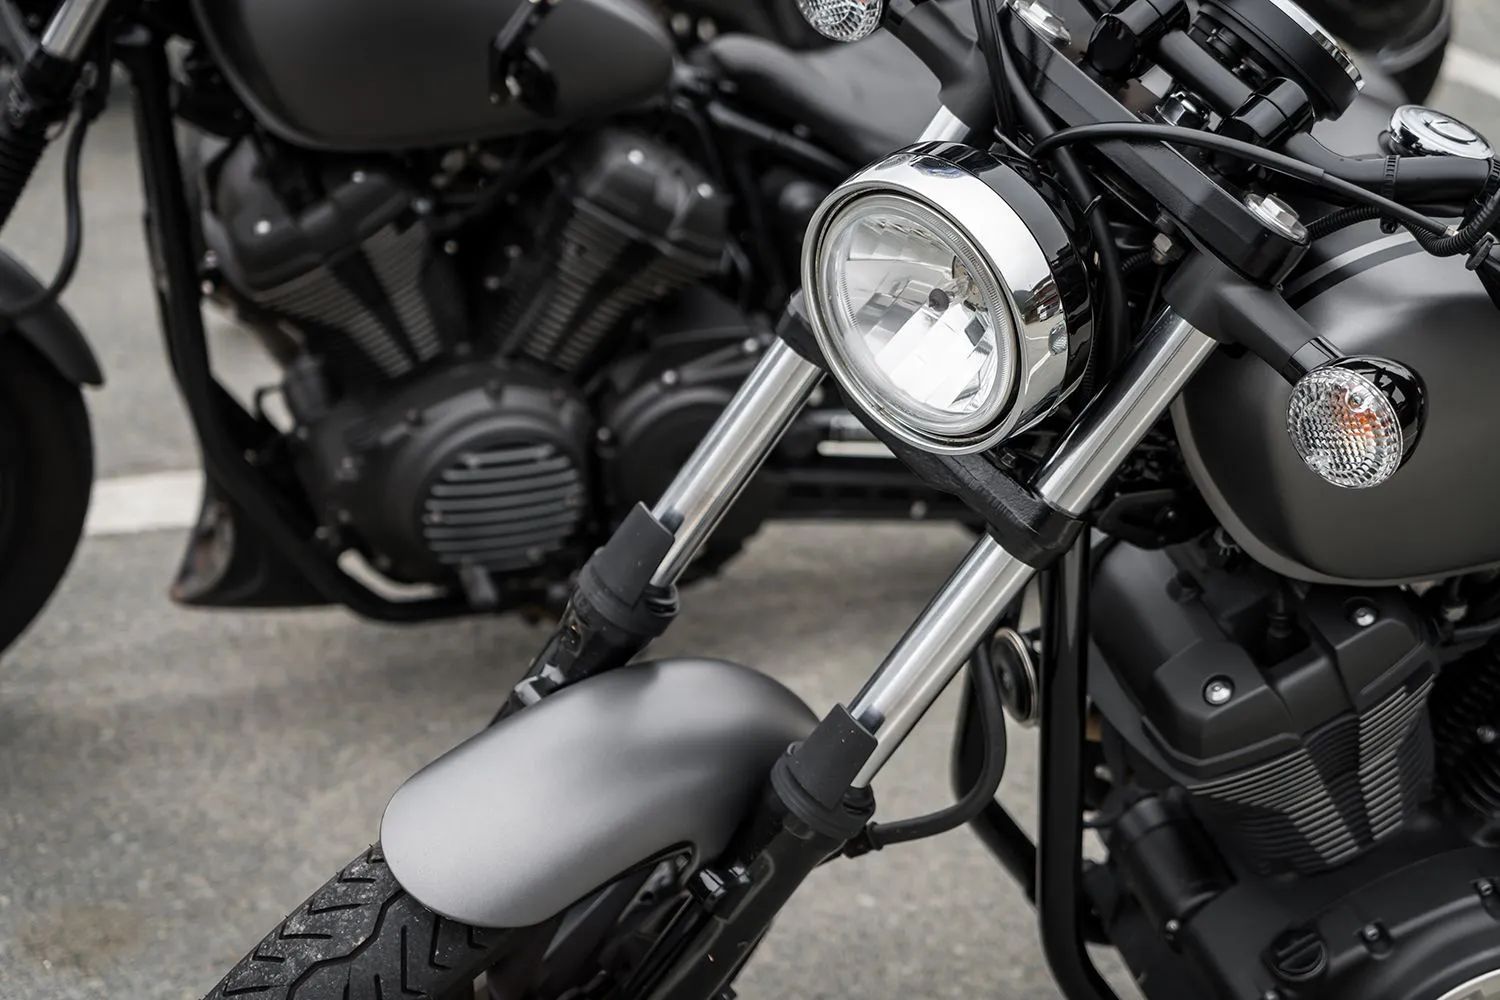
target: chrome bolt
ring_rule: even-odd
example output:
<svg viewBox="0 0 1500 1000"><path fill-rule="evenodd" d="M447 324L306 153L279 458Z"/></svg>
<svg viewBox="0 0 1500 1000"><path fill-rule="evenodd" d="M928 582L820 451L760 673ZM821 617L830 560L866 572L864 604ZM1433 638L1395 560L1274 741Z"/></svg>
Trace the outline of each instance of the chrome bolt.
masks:
<svg viewBox="0 0 1500 1000"><path fill-rule="evenodd" d="M670 369L663 372L660 376L660 380L662 384L669 387L677 385L680 380L680 374L675 370Z"/></svg>
<svg viewBox="0 0 1500 1000"><path fill-rule="evenodd" d="M453 240L448 240L443 245L443 250L446 254L451 256L457 254L459 250L459 245L457 241Z"/></svg>
<svg viewBox="0 0 1500 1000"><path fill-rule="evenodd" d="M1211 680L1204 688L1203 697L1207 704L1217 707L1228 703L1234 695L1234 687L1232 681L1224 677L1218 677Z"/></svg>
<svg viewBox="0 0 1500 1000"><path fill-rule="evenodd" d="M254 224L253 231L255 235L262 236L268 235L272 230L273 226L269 220L261 219Z"/></svg>
<svg viewBox="0 0 1500 1000"><path fill-rule="evenodd" d="M367 174L362 170L354 170L351 175L351 181L355 184L363 184L367 179Z"/></svg>
<svg viewBox="0 0 1500 1000"><path fill-rule="evenodd" d="M632 149L628 152L627 157L629 163L638 166L644 164L646 158L643 150L638 149Z"/></svg>
<svg viewBox="0 0 1500 1000"><path fill-rule="evenodd" d="M1361 931L1361 936L1364 941L1368 943L1375 943L1380 941L1383 935L1381 929L1377 924L1372 923L1365 926Z"/></svg>
<svg viewBox="0 0 1500 1000"><path fill-rule="evenodd" d="M1494 744L1500 737L1500 733L1494 726L1486 725L1481 725L1476 732L1476 736L1480 742L1487 745Z"/></svg>
<svg viewBox="0 0 1500 1000"><path fill-rule="evenodd" d="M1012 0L1012 6L1018 16L1034 31L1053 45L1060 47L1067 46L1071 41L1071 34L1063 20L1040 0Z"/></svg>
<svg viewBox="0 0 1500 1000"><path fill-rule="evenodd" d="M1360 628L1367 628L1375 624L1379 619L1379 615L1375 608L1369 605L1360 605L1354 609L1350 616L1351 623Z"/></svg>
<svg viewBox="0 0 1500 1000"><path fill-rule="evenodd" d="M708 199L713 197L716 193L715 189L711 184L704 182L697 187L697 193L701 198Z"/></svg>
<svg viewBox="0 0 1500 1000"><path fill-rule="evenodd" d="M1306 243L1309 238L1309 232L1294 209L1286 203L1273 195L1263 195L1252 193L1245 196L1244 203L1254 216L1270 228L1296 243Z"/></svg>
<svg viewBox="0 0 1500 1000"><path fill-rule="evenodd" d="M1172 938L1176 936L1181 931L1181 925L1179 920L1174 918L1168 920L1164 926L1164 930L1167 937Z"/></svg>

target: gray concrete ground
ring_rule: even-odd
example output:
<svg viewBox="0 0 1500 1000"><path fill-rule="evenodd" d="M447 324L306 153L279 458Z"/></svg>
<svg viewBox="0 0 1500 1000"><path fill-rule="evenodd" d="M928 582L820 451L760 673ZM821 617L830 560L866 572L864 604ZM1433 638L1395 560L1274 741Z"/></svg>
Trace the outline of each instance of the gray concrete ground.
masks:
<svg viewBox="0 0 1500 1000"><path fill-rule="evenodd" d="M67 582L40 624L8 655L0 676L0 1000L112 997L195 998L305 894L374 837L384 797L410 771L479 727L544 633L513 619L400 629L365 625L338 611L212 615L175 609L162 595L182 545L177 533L86 540ZM966 832L824 869L790 908L742 983L746 997L1053 997L1025 903ZM965 550L968 539L949 528L783 526L767 531L723 579L689 592L686 615L661 650L717 654L760 665L820 707L849 696ZM91 395L102 475L192 467L195 451L160 353L138 226L140 203L127 115L115 112L100 125L86 163L89 251L67 299L109 371L109 388ZM878 785L889 815L918 811L944 802L952 701L942 703ZM56 255L57 164L53 159L3 240L47 273ZM1500 59L1500 12L1486 0L1461 0L1461 44ZM1434 100L1500 137L1500 113L1491 97L1455 78ZM1035 793L1035 753L1029 734L1019 733L1004 798L1028 818ZM231 333L217 344L223 353L246 350Z"/></svg>

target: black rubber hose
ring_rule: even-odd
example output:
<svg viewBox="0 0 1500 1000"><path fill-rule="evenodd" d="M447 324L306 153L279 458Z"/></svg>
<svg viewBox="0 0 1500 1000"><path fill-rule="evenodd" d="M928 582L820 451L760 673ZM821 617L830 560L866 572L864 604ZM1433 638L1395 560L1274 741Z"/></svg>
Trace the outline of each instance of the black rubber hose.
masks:
<svg viewBox="0 0 1500 1000"><path fill-rule="evenodd" d="M15 320L47 307L56 301L73 277L81 256L84 230L81 194L81 162L84 143L92 118L82 115L74 126L66 148L64 168L65 242L59 267L51 282L28 298L17 302L0 300L0 319ZM8 187L3 196L9 199L3 207L7 218L20 194L18 189L13 199ZM4 140L0 138L0 161L5 161ZM10 183L10 178L0 178L0 184ZM19 188L24 188L26 181L21 179Z"/></svg>
<svg viewBox="0 0 1500 1000"><path fill-rule="evenodd" d="M1130 338L1128 308L1121 263L1107 214L1101 202L1097 201L1094 187L1073 156L1065 150L1059 150L1054 156L1062 182L1085 216L1098 257L1102 296L1103 321L1094 338L1091 368L1094 384L1100 384L1112 371L1123 355ZM1054 130L1045 111L1022 79L1005 39L999 32L997 24L995 39L1008 89L1020 122L1042 146L1052 136L1063 134Z"/></svg>
<svg viewBox="0 0 1500 1000"><path fill-rule="evenodd" d="M1321 217L1308 224L1309 238L1314 241L1318 240L1356 224L1381 217L1380 210L1371 206L1363 205L1356 205L1337 210Z"/></svg>
<svg viewBox="0 0 1500 1000"><path fill-rule="evenodd" d="M986 641L977 647L969 662L985 745L984 763L972 787L953 805L921 817L883 824L872 822L846 852L853 856L895 844L930 838L962 827L979 815L994 798L1005 772L1008 754L1008 744L1002 695L989 647Z"/></svg>

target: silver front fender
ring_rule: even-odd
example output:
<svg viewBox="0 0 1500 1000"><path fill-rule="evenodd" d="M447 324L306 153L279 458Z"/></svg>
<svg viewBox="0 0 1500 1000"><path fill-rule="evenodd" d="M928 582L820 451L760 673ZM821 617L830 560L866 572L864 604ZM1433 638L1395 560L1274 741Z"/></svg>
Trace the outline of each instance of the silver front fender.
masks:
<svg viewBox="0 0 1500 1000"><path fill-rule="evenodd" d="M416 900L443 916L480 927L521 928L547 920L630 868L675 847L690 846L701 859L720 854L766 781L772 764L790 743L805 738L817 721L805 704L779 683L746 667L715 660L673 660L622 668L564 690L484 731L426 767L396 791L382 820L382 849L394 875Z"/></svg>

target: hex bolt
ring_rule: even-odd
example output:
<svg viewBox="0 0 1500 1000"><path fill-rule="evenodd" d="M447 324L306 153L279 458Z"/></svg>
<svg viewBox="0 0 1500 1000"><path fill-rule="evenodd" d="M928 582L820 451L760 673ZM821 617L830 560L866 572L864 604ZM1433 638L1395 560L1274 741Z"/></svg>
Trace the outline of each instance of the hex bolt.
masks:
<svg viewBox="0 0 1500 1000"><path fill-rule="evenodd" d="M1167 920L1164 926L1164 933L1169 939L1175 938L1181 929L1181 923L1177 918Z"/></svg>
<svg viewBox="0 0 1500 1000"><path fill-rule="evenodd" d="M1370 923L1361 929L1361 937L1366 943L1373 944L1380 942L1383 937L1383 932L1380 926L1375 923Z"/></svg>
<svg viewBox="0 0 1500 1000"><path fill-rule="evenodd" d="M1476 736L1480 742L1487 745L1494 744L1500 737L1500 733L1494 726L1488 725L1480 725L1476 732Z"/></svg>
<svg viewBox="0 0 1500 1000"><path fill-rule="evenodd" d="M1226 677L1216 677L1208 682L1204 689L1203 696L1206 703L1216 707L1227 704L1232 698L1234 694L1234 687L1232 681Z"/></svg>
<svg viewBox="0 0 1500 1000"><path fill-rule="evenodd" d="M1360 628L1367 628L1375 624L1379 619L1379 614L1373 606L1363 604L1356 607L1350 614L1350 622Z"/></svg>

